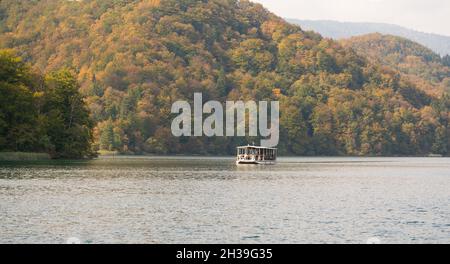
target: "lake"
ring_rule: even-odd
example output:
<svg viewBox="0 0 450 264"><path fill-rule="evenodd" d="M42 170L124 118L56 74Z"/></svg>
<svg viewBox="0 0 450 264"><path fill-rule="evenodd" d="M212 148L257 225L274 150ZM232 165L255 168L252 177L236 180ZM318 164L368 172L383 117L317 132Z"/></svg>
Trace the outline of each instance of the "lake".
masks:
<svg viewBox="0 0 450 264"><path fill-rule="evenodd" d="M91 161L15 163L0 163L0 243L66 243L69 238L78 239L83 243L308 243L364 243L375 240L384 243L450 243L450 158L281 158L275 166L236 166L233 158L181 157L109 157Z"/></svg>

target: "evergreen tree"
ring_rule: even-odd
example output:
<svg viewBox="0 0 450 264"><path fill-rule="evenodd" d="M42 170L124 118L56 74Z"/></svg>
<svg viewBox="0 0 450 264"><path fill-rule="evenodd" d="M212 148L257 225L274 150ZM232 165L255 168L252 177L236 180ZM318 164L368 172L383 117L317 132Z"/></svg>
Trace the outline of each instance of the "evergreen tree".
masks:
<svg viewBox="0 0 450 264"><path fill-rule="evenodd" d="M113 125L111 121L109 121L106 126L101 133L100 140L100 147L102 150L106 150L111 151L115 150L115 140L114 129Z"/></svg>
<svg viewBox="0 0 450 264"><path fill-rule="evenodd" d="M227 95L228 93L227 81L226 76L225 70L222 68L219 72L216 84L216 90L219 94L222 97Z"/></svg>
<svg viewBox="0 0 450 264"><path fill-rule="evenodd" d="M46 77L47 90L44 108L44 112L48 117L48 134L53 148L52 155L56 158L78 158L91 157L95 154L92 148L93 137L92 130L94 125L90 117L82 96L78 91L79 87L75 77L71 74L69 70L65 69L51 74Z"/></svg>

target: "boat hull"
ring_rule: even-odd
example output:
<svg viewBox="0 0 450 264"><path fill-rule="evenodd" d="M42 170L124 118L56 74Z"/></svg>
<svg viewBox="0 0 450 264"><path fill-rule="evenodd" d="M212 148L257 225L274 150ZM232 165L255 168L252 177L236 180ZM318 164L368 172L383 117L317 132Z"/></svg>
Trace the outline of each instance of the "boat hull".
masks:
<svg viewBox="0 0 450 264"><path fill-rule="evenodd" d="M276 164L276 161L263 161L247 160L237 160L236 163L238 165L272 165Z"/></svg>

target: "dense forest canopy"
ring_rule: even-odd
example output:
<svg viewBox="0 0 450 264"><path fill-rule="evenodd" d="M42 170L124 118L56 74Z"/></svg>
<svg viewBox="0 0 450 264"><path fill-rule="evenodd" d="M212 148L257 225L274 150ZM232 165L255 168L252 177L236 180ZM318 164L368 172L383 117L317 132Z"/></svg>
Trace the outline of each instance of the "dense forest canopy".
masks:
<svg viewBox="0 0 450 264"><path fill-rule="evenodd" d="M433 95L440 95L444 92L450 91L450 67L448 61L449 55L442 57L425 47L412 41L399 37L388 35L382 35L378 33L355 37L340 42L345 46L354 49L357 53L366 57L373 63L381 64L397 70L403 73L409 79L413 81L417 87L426 92Z"/></svg>
<svg viewBox="0 0 450 264"><path fill-rule="evenodd" d="M170 124L173 117L170 112L172 103L180 99L192 100L195 91L203 93L204 100L279 100L281 105L281 134L280 151L285 154L306 155L400 155L449 154L450 134L448 125L450 100L445 92L425 93L410 75L366 59L349 48L312 32L306 32L270 13L260 5L244 0L97 0L72 1L58 0L26 1L2 0L0 4L0 48L12 48L36 69L46 73L68 68L76 72L81 92L96 124L94 135L99 149L125 153L188 154L233 154L236 145L250 143L254 138L210 138L202 137L176 138L171 136ZM65 78L63 73L48 78L49 87L58 87L57 78Z"/></svg>
<svg viewBox="0 0 450 264"><path fill-rule="evenodd" d="M92 149L93 133L93 123L89 116L89 112L79 91L79 87L75 77L67 70L62 70L42 76L34 72L19 58L13 52L6 50L0 50L0 103L1 107L0 116L0 151L16 151L45 152L50 154L54 158L88 158L94 156L96 152Z"/></svg>

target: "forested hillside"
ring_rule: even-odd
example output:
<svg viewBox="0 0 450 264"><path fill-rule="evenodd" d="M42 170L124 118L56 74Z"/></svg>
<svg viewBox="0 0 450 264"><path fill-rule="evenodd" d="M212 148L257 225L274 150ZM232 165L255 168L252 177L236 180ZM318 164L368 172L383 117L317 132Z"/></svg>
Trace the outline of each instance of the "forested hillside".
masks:
<svg viewBox="0 0 450 264"><path fill-rule="evenodd" d="M450 91L450 66L447 61L449 56L442 58L431 50L412 41L399 37L388 35L382 35L378 33L355 37L340 42L345 46L353 49L359 54L367 57L371 62L381 64L392 68L398 70L407 76L410 80L414 80L415 84L423 90L431 94L439 95L446 91Z"/></svg>
<svg viewBox="0 0 450 264"><path fill-rule="evenodd" d="M434 52L443 56L450 54L450 36L441 35L421 32L396 25L381 23L370 23L348 22L343 22L327 20L310 20L288 19L289 22L300 25L306 30L311 30L319 33L325 37L332 38L337 40L370 34L377 33L402 37L421 44L421 45L425 46L434 51Z"/></svg>
<svg viewBox="0 0 450 264"><path fill-rule="evenodd" d="M54 0L28 1L2 0L0 4L0 48L13 48L37 70L47 73L67 67L76 72L81 91L96 124L95 136L98 147L103 150L116 150L123 153L190 154L229 154L234 152L236 145L250 142L255 139L235 138L176 138L171 136L170 125L174 116L170 113L172 103L180 99L192 100L194 92L202 92L205 100L279 100L281 104L281 140L279 148L284 154L307 155L425 155L431 153L448 155L450 146L449 115L450 99L443 93L427 94L419 89L414 81L394 69L368 61L348 47L314 33L306 32L270 13L260 5L243 0L92 0L76 1Z"/></svg>
<svg viewBox="0 0 450 264"><path fill-rule="evenodd" d="M92 147L94 124L89 116L89 112L78 89L79 87L75 78L67 69L53 72L43 76L33 71L19 58L12 51L0 50L0 151L27 152L44 152L50 154L52 158L72 158L77 159L94 157L97 153Z"/></svg>

